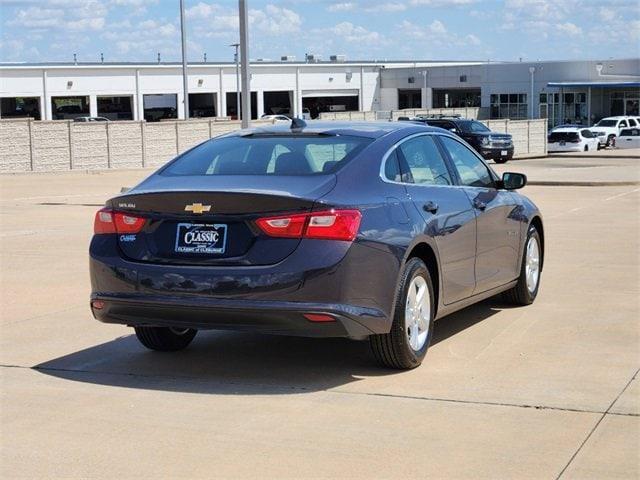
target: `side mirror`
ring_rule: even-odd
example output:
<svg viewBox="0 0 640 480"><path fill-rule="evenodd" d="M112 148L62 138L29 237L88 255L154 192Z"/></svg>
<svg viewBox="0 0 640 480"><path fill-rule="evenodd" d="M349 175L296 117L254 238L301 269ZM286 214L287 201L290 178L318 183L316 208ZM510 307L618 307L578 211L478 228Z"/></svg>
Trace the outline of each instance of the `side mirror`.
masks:
<svg viewBox="0 0 640 480"><path fill-rule="evenodd" d="M502 187L507 190L515 190L523 188L527 184L527 179L526 175L518 173L505 172L502 177Z"/></svg>

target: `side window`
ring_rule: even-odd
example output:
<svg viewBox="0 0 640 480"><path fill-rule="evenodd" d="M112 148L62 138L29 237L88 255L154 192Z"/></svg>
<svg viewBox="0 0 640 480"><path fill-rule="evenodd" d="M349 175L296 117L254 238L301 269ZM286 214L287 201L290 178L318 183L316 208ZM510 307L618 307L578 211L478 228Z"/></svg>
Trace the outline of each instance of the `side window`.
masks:
<svg viewBox="0 0 640 480"><path fill-rule="evenodd" d="M620 121L620 122L618 126L620 128L627 127L627 122L624 120Z"/></svg>
<svg viewBox="0 0 640 480"><path fill-rule="evenodd" d="M399 166L397 154L397 150L394 148L387 158L385 162L385 172L384 172L386 179L396 182L401 182L402 180L401 174Z"/></svg>
<svg viewBox="0 0 640 480"><path fill-rule="evenodd" d="M397 149L400 165L403 165L410 173L413 179L413 183L425 185L451 185L453 184L445 163L435 142L431 136L422 135L411 139L402 143Z"/></svg>
<svg viewBox="0 0 640 480"><path fill-rule="evenodd" d="M629 124L630 127L634 127L638 125L637 124L635 120L634 119L630 119L628 120Z"/></svg>
<svg viewBox="0 0 640 480"><path fill-rule="evenodd" d="M484 164L474 153L461 143L449 137L442 136L441 139L453 162L463 185L477 187L485 187L490 188L494 187L494 181L488 169Z"/></svg>
<svg viewBox="0 0 640 480"><path fill-rule="evenodd" d="M593 138L593 135L590 130L582 130L581 133L584 138Z"/></svg>

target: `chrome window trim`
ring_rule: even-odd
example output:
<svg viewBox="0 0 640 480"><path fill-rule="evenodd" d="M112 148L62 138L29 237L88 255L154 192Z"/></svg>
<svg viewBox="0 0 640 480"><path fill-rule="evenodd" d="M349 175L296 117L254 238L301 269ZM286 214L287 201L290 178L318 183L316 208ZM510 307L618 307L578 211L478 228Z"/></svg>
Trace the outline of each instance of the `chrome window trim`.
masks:
<svg viewBox="0 0 640 480"><path fill-rule="evenodd" d="M448 185L424 184L417 183L399 182L387 179L385 173L385 168L388 157L401 145L405 142L418 137L425 136L440 136L454 138L453 135L439 132L419 132L403 138L393 145L389 149L384 155L382 159L379 174L382 181L386 183L400 185L411 185L425 187L452 187L461 186L456 184ZM446 167L446 160L443 156L442 159Z"/></svg>

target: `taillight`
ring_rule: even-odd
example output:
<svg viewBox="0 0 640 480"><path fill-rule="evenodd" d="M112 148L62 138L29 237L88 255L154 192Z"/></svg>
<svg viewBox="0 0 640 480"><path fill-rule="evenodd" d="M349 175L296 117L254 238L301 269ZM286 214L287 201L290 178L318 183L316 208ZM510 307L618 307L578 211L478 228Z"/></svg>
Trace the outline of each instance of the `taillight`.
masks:
<svg viewBox="0 0 640 480"><path fill-rule="evenodd" d="M286 216L268 217L259 219L255 222L261 230L266 234L273 237L318 239L352 241L355 239L360 225L361 213L357 210L329 210L331 211L314 212L306 214L295 214Z"/></svg>
<svg viewBox="0 0 640 480"><path fill-rule="evenodd" d="M120 212L115 212L107 208L103 208L96 213L94 224L94 234L110 234L115 233L130 234L137 233L141 230L147 219Z"/></svg>

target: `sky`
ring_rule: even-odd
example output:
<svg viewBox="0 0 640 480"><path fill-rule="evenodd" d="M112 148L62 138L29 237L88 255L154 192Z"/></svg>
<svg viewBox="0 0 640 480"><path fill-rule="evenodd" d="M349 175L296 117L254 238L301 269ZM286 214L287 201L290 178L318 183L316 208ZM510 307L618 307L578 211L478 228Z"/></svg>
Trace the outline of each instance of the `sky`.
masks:
<svg viewBox="0 0 640 480"><path fill-rule="evenodd" d="M345 54L349 60L492 60L497 61L628 58L640 56L640 0L274 0L268 1L248 0L250 19L250 57L277 60L283 55L292 55L303 61L306 53L321 54L326 61L331 54ZM75 52L80 62L97 62L102 52L106 62L131 61L155 62L159 51L163 62L181 60L179 9L179 0L0 0L0 62L39 62L72 61ZM202 61L205 51L208 61L233 61L233 49L227 45L238 41L237 0L185 0L189 61Z"/></svg>

